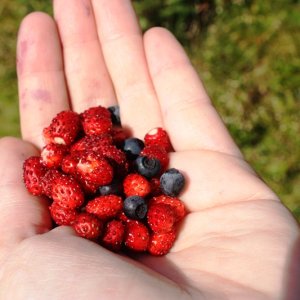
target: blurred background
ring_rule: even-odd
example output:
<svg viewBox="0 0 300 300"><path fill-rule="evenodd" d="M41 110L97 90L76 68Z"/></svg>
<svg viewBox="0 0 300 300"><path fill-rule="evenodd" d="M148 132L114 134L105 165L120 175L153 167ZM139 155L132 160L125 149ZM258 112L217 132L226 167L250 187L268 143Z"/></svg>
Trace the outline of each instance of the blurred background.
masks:
<svg viewBox="0 0 300 300"><path fill-rule="evenodd" d="M199 73L214 104L247 159L257 172L279 195L295 216L300 222L300 29L300 0L276 0L272 1L252 0L135 0L134 3L143 31L152 26L164 26L173 32L184 46ZM0 137L8 135L20 136L17 97L17 82L15 68L15 51L17 32L21 19L30 11L41 10L52 14L50 0L1 0L0 5Z"/></svg>

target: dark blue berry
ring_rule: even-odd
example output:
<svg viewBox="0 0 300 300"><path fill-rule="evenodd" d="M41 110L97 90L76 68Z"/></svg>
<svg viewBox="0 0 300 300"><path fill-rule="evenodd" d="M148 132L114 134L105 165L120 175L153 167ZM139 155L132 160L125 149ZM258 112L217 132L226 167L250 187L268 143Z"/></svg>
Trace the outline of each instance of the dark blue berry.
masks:
<svg viewBox="0 0 300 300"><path fill-rule="evenodd" d="M113 106L108 107L109 112L110 110L111 115L111 119L113 124L119 126L121 126L120 111L119 106L117 105Z"/></svg>
<svg viewBox="0 0 300 300"><path fill-rule="evenodd" d="M160 187L163 193L166 195L175 197L179 195L179 194L183 188L185 183L185 179L182 173L180 173L177 169L173 168L172 168L170 169L169 169L161 175L160 180Z"/></svg>
<svg viewBox="0 0 300 300"><path fill-rule="evenodd" d="M136 160L136 168L138 172L138 173L148 178L150 178L154 177L159 174L159 173L161 169L161 165L159 160L155 158L150 158L146 156L139 156Z"/></svg>
<svg viewBox="0 0 300 300"><path fill-rule="evenodd" d="M122 182L116 181L115 181L110 184L99 187L99 191L100 195L110 195L108 194L122 195L123 189L123 187Z"/></svg>
<svg viewBox="0 0 300 300"><path fill-rule="evenodd" d="M146 202L145 202L144 198L143 198L139 196L130 196L126 198L123 203L123 210L124 212L127 217L133 219L140 220L144 219L147 213L148 209Z"/></svg>
<svg viewBox="0 0 300 300"><path fill-rule="evenodd" d="M142 150L143 150L144 146L144 142L141 140L137 138L129 138L124 141L124 143L123 150L126 154L129 159L136 159L139 155Z"/></svg>

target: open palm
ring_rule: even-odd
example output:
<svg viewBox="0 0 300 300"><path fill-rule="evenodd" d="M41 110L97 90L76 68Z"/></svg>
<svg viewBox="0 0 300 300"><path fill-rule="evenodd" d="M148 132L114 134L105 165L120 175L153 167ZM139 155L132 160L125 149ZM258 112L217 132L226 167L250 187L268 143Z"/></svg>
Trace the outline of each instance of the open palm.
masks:
<svg viewBox="0 0 300 300"><path fill-rule="evenodd" d="M161 28L154 28L142 35L129 0L63 0L55 0L54 5L54 20L43 13L33 13L26 17L21 25L18 41L18 67L21 125L23 140L5 138L0 141L0 217L0 299L89 299L277 299L292 298L295 293L293 279L298 273L293 267L299 260L300 243L298 226L286 208L282 205L277 197L257 176L244 160L213 107L196 73L180 45L169 32ZM29 195L22 184L22 163L25 158L36 153L43 143L41 131L60 110L71 109L80 112L89 107L100 104L104 106L120 104L122 124L131 130L133 135L142 138L152 127L163 126L168 132L175 150L171 155L170 165L183 171L187 179L187 185L181 197L190 212L182 223L177 241L169 254L163 257L152 257L140 254L133 258L112 253L92 242L77 237L71 228L63 227L52 229L46 201Z"/></svg>

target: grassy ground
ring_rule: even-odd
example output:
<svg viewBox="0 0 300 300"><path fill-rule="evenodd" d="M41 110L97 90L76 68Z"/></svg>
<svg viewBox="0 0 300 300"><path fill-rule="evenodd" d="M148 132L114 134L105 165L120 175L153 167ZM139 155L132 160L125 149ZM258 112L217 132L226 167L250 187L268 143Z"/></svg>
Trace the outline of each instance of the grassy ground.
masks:
<svg viewBox="0 0 300 300"><path fill-rule="evenodd" d="M212 13L202 16L207 6L203 1L157 0L149 1L145 0L135 2L144 29L154 25L163 25L169 27L183 42L206 87L221 115L248 160L260 175L280 196L296 217L300 221L300 124L299 120L300 102L300 12L299 1L292 0L260 1L239 0L231 1L215 0ZM18 26L22 17L32 10L50 11L50 1L26 0L2 0L0 4L0 18L1 22L0 45L0 136L10 135L19 136L19 123L15 66L15 46ZM202 22L197 22L200 15Z"/></svg>

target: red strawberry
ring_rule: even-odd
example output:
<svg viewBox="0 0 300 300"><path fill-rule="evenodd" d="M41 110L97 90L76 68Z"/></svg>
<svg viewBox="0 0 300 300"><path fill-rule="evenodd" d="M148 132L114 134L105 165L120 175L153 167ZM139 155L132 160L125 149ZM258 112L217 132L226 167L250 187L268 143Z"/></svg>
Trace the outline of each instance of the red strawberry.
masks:
<svg viewBox="0 0 300 300"><path fill-rule="evenodd" d="M163 171L168 167L169 161L169 157L167 151L162 147L158 145L148 145L150 146L145 146L143 150L141 151L140 155L142 156L146 156L151 158L155 158L159 160L161 164L162 170Z"/></svg>
<svg viewBox="0 0 300 300"><path fill-rule="evenodd" d="M57 225L72 225L75 221L76 218L78 214L77 210L73 209L67 209L58 205L56 202L53 202L49 208L51 216L54 221Z"/></svg>
<svg viewBox="0 0 300 300"><path fill-rule="evenodd" d="M49 143L51 144L48 144L42 149L41 154L41 158L42 162L46 167L51 168L56 168L60 167L62 161L68 149L65 145L61 144Z"/></svg>
<svg viewBox="0 0 300 300"><path fill-rule="evenodd" d="M103 227L103 223L94 215L87 213L83 212L83 213L78 214L73 225L73 227L78 235L87 239L94 240L95 240L100 237Z"/></svg>
<svg viewBox="0 0 300 300"><path fill-rule="evenodd" d="M99 105L99 106L89 108L82 113L80 115L82 119L90 118L95 116L98 117L104 117L109 119L111 118L111 114L109 110L106 108Z"/></svg>
<svg viewBox="0 0 300 300"><path fill-rule="evenodd" d="M175 221L175 214L172 207L167 204L159 203L157 204L153 204L148 208L147 219L148 225L153 230L151 231L163 233L161 232L167 232L171 231L174 227Z"/></svg>
<svg viewBox="0 0 300 300"><path fill-rule="evenodd" d="M177 222L183 219L187 213L184 205L182 201L178 198L165 195L161 195L156 197L151 198L149 202L149 206L151 206L153 204L163 203L172 206L175 214L176 222Z"/></svg>
<svg viewBox="0 0 300 300"><path fill-rule="evenodd" d="M112 130L111 134L114 144L118 147L122 147L122 146L124 142L129 136L123 128L119 127L113 127Z"/></svg>
<svg viewBox="0 0 300 300"><path fill-rule="evenodd" d="M142 197L144 197L150 193L151 189L150 183L149 182L146 178L139 174L134 173L130 173L132 174L127 175L124 180L123 183L124 192L126 196L131 196L136 195Z"/></svg>
<svg viewBox="0 0 300 300"><path fill-rule="evenodd" d="M151 193L152 196L157 196L162 194L162 192L160 186L160 179L155 177L150 179Z"/></svg>
<svg viewBox="0 0 300 300"><path fill-rule="evenodd" d="M161 196L153 197L149 202L149 206L153 205L154 204L162 203L167 204L173 207L174 213L175 211L176 222L181 221L179 220L183 219L187 212L183 203L181 200L175 197L171 197L166 195L159 195Z"/></svg>
<svg viewBox="0 0 300 300"><path fill-rule="evenodd" d="M112 136L108 134L104 134L100 135L95 135L85 136L71 146L70 152L72 153L76 152L81 151L91 150L95 152L99 152L101 148L101 146L106 145L110 145L113 143Z"/></svg>
<svg viewBox="0 0 300 300"><path fill-rule="evenodd" d="M63 159L61 163L61 167L64 173L76 176L76 167L78 163L80 158L79 155L69 154L63 158Z"/></svg>
<svg viewBox="0 0 300 300"><path fill-rule="evenodd" d="M53 183L63 175L62 173L55 169L49 169L42 178L41 183L43 191L43 195L44 194L50 198L52 198L52 193Z"/></svg>
<svg viewBox="0 0 300 300"><path fill-rule="evenodd" d="M109 162L113 168L114 170L115 175L118 176L118 175L122 177L128 172L128 163L126 158L126 154L115 146L113 145L104 145L100 147L99 151Z"/></svg>
<svg viewBox="0 0 300 300"><path fill-rule="evenodd" d="M123 222L123 224L125 224L130 221L132 221L132 219L128 218L123 211L117 215L117 219Z"/></svg>
<svg viewBox="0 0 300 300"><path fill-rule="evenodd" d="M159 127L158 127L151 130L145 135L144 140L146 146L155 145L161 146L162 147L168 152L170 152L172 150L172 146L168 135L166 131L163 128Z"/></svg>
<svg viewBox="0 0 300 300"><path fill-rule="evenodd" d="M52 197L54 202L63 207L69 209L73 209L79 207L83 204L84 200L84 195L82 190L80 186L76 180L72 176L68 175L62 175L62 176L54 181L52 188Z"/></svg>
<svg viewBox="0 0 300 300"><path fill-rule="evenodd" d="M86 181L100 186L109 184L113 178L113 169L106 159L100 155L92 151L86 151L81 153L80 159L76 167L77 172L80 177L80 181Z"/></svg>
<svg viewBox="0 0 300 300"><path fill-rule="evenodd" d="M33 195L39 196L43 194L43 190L41 182L43 177L47 170L43 164L42 165L40 157L36 156L32 156L25 160L23 164L23 179L26 187L29 192Z"/></svg>
<svg viewBox="0 0 300 300"><path fill-rule="evenodd" d="M90 117L92 118L85 119L82 124L83 124L83 128L86 135L98 135L108 133L111 131L112 127L112 122L110 119L102 117Z"/></svg>
<svg viewBox="0 0 300 300"><path fill-rule="evenodd" d="M50 125L43 130L43 134L46 144L53 143L59 144L70 145L76 138L79 132L81 127L80 118L78 114L74 112L70 111L63 111L56 115L56 116L52 121Z"/></svg>
<svg viewBox="0 0 300 300"><path fill-rule="evenodd" d="M153 233L151 234L149 243L147 251L152 255L159 256L167 254L173 245L176 238L176 234L174 230L166 233Z"/></svg>
<svg viewBox="0 0 300 300"><path fill-rule="evenodd" d="M126 161L126 154L115 146L113 145L104 145L99 148L99 152L106 158L110 161L112 161L116 163L118 165L125 165Z"/></svg>
<svg viewBox="0 0 300 300"><path fill-rule="evenodd" d="M85 179L81 177L78 177L78 179L82 188L87 195L95 194L96 193L98 188L99 188L99 185L94 183L87 180L83 180Z"/></svg>
<svg viewBox="0 0 300 300"><path fill-rule="evenodd" d="M131 250L138 251L146 251L149 241L149 231L147 227L142 223L138 221L130 221L126 223L124 241L124 243L127 248Z"/></svg>
<svg viewBox="0 0 300 300"><path fill-rule="evenodd" d="M105 108L100 106L96 107L94 107L89 109L85 111L81 114L83 128L86 135L98 135L105 134L111 132L112 128L112 123L110 111Z"/></svg>
<svg viewBox="0 0 300 300"><path fill-rule="evenodd" d="M111 194L110 195L106 195L97 197L94 199L89 201L86 206L86 211L95 215L100 219L105 220L110 219L117 216L122 210L123 208L123 202L121 197Z"/></svg>
<svg viewBox="0 0 300 300"><path fill-rule="evenodd" d="M116 220L112 220L106 224L102 238L101 238L103 246L114 251L120 251L123 240L125 231L125 227L122 221Z"/></svg>

